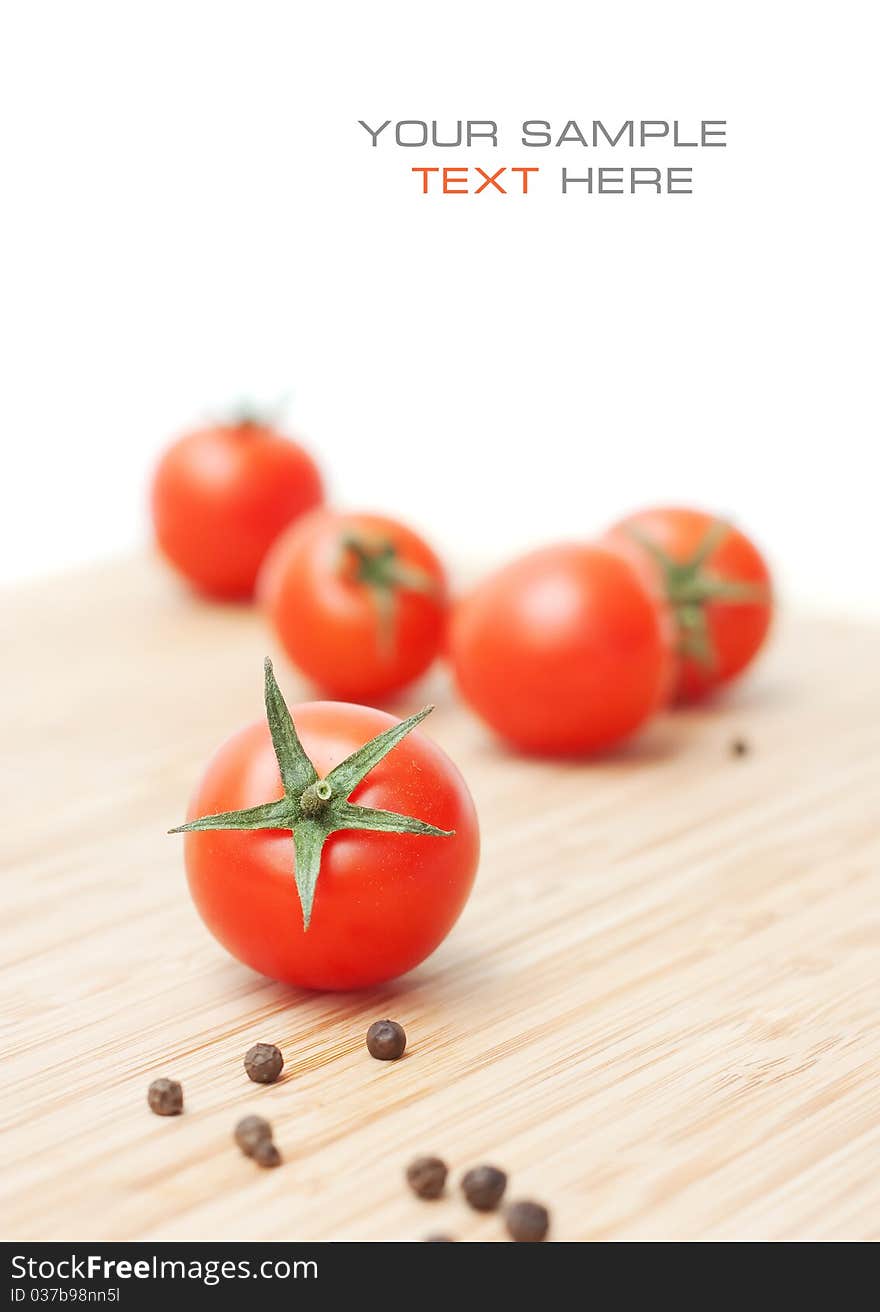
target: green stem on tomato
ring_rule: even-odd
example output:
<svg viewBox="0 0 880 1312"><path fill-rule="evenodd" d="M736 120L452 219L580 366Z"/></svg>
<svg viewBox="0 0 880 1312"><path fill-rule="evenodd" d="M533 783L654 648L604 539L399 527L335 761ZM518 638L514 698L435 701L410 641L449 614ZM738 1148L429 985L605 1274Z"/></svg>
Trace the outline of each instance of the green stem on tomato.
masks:
<svg viewBox="0 0 880 1312"><path fill-rule="evenodd" d="M767 589L763 585L724 579L712 572L708 562L730 531L730 526L717 518L711 524L695 551L683 561L676 560L638 526L633 525L628 530L629 534L652 558L660 571L664 586L664 592L676 622L679 654L710 668L717 658L709 634L707 608L713 604L757 604L768 601Z"/></svg>
<svg viewBox="0 0 880 1312"><path fill-rule="evenodd" d="M275 679L270 659L265 660L265 703L268 724L284 790L284 797L242 810L201 817L168 831L174 833L214 830L290 830L293 837L295 881L301 905L305 931L310 925L324 842L334 832L354 829L450 838L454 834L409 815L363 807L348 800L356 787L385 756L434 709L429 706L362 745L321 780L302 746L289 711Z"/></svg>
<svg viewBox="0 0 880 1312"><path fill-rule="evenodd" d="M291 391L286 391L270 402L259 402L251 398L241 398L223 414L216 417L215 421L222 426L246 433L250 430L256 431L276 428L283 423L291 401Z"/></svg>
<svg viewBox="0 0 880 1312"><path fill-rule="evenodd" d="M395 544L384 539L373 539L362 533L346 531L339 540L339 572L368 588L373 597L378 619L378 639L381 650L388 655L393 649L398 598L399 591L417 592L427 596L435 595L437 588L436 582L428 573L403 561Z"/></svg>

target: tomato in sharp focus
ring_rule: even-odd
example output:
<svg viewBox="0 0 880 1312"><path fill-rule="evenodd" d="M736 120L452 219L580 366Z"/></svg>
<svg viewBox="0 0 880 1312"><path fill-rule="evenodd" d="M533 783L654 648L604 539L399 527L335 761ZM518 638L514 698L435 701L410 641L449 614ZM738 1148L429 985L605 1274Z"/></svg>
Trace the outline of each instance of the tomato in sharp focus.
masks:
<svg viewBox="0 0 880 1312"><path fill-rule="evenodd" d="M259 580L258 592L282 646L292 662L317 686L332 696L355 701L371 701L397 691L423 674L439 653L444 643L447 603L445 569L422 537L394 519L372 514L342 513L322 508L291 527L273 547Z"/></svg>
<svg viewBox="0 0 880 1312"><path fill-rule="evenodd" d="M671 694L679 701L695 700L740 675L760 651L769 631L773 610L771 571L755 545L738 528L706 512L680 507L659 507L638 512L622 520L611 529L604 540L635 564L653 591L669 606L677 628L677 668Z"/></svg>
<svg viewBox="0 0 880 1312"><path fill-rule="evenodd" d="M305 754L318 778L309 790L334 782L333 770L377 735L396 729L404 734L355 787L347 804L342 796L327 804L328 830L337 823L336 802L358 823L379 824L417 818L410 823L430 832L385 832L349 827L328 833L312 866L313 903L307 899L309 848L300 844L311 822L297 785L286 798L271 730L264 721L242 729L222 745L209 764L188 810L192 825L208 826L185 834L185 860L190 892L207 927L232 954L266 976L310 989L345 990L375 985L413 969L439 945L457 920L473 885L479 854L478 822L469 791L455 765L431 739L380 710L342 703L314 702L295 706L291 714ZM267 805L292 806L298 831L270 827L274 817L247 811L245 823L262 823L262 829L221 829L213 826L228 813Z"/></svg>
<svg viewBox="0 0 880 1312"><path fill-rule="evenodd" d="M252 418L207 428L184 435L165 451L156 469L152 485L151 506L157 544L166 558L195 588L211 596L231 600L252 597L258 571L272 543L291 522L323 501L322 479L314 462L304 449L269 426Z"/></svg>
<svg viewBox="0 0 880 1312"><path fill-rule="evenodd" d="M605 749L637 730L662 703L672 671L669 620L633 568L617 554L597 546L566 544L538 550L515 561L488 578L455 608L449 642L454 673L463 697L498 734L524 750L551 755L587 754Z"/></svg>

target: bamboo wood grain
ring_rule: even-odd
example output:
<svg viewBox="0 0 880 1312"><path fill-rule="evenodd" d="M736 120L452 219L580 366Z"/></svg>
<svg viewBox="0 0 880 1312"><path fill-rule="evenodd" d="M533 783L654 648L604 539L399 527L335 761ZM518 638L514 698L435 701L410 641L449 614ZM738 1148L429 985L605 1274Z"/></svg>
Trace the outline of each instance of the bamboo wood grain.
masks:
<svg viewBox="0 0 880 1312"><path fill-rule="evenodd" d="M272 643L252 611L194 602L154 563L135 559L15 591L5 598L3 841L3 1170L0 1232L17 1239L416 1239L440 1227L463 1239L500 1239L501 1221L469 1212L454 1189L437 1204L416 1201L401 1182L405 1162L420 1151L444 1155L456 1171L490 1160L511 1173L511 1196L534 1196L550 1205L556 1239L877 1239L880 1235L880 841L878 790L880 632L843 624L784 620L765 665L725 703L660 720L640 741L603 762L561 766L507 756L455 702L441 673L393 708L403 715L432 697L439 703L427 729L460 762L480 809L485 849L476 891L458 927L432 960L401 982L364 995L303 995L258 977L226 956L202 927L186 895L179 842L164 831L179 819L206 755L231 728L261 713L261 659ZM231 1144L234 1120L252 1110L272 1118L286 1166L262 1173ZM367 1024L385 1014L405 1024L411 1044L403 1062L375 1063L363 1048ZM282 1081L265 1089L248 1084L240 1062L256 1040L278 1042L288 1061ZM165 1121L146 1111L146 1084L165 1073L184 1082L187 1114ZM291 699L306 692L280 658L278 676ZM741 733L753 748L734 760L728 743Z"/></svg>

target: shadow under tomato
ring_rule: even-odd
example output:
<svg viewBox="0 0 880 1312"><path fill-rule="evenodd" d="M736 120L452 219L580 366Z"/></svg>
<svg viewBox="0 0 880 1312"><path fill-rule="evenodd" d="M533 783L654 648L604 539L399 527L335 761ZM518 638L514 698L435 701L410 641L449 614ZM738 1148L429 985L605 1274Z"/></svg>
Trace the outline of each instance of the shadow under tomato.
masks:
<svg viewBox="0 0 880 1312"><path fill-rule="evenodd" d="M557 755L517 748L491 736L489 729L471 754L478 759L493 764L516 762L533 768L537 771L578 772L621 764L632 765L648 765L667 760L676 755L683 744L676 732L673 717L665 716L653 723L640 733L604 751L566 755Z"/></svg>
<svg viewBox="0 0 880 1312"><path fill-rule="evenodd" d="M702 710L713 715L736 714L742 711L780 707L795 703L799 700L796 685L775 678L771 680L744 681L728 688L721 688L700 702L679 708L679 714Z"/></svg>

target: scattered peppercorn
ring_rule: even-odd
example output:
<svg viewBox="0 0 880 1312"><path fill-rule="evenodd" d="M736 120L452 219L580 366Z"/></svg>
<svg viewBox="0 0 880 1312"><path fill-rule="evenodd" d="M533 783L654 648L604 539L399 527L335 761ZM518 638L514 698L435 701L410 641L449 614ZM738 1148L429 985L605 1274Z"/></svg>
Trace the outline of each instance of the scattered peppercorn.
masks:
<svg viewBox="0 0 880 1312"><path fill-rule="evenodd" d="M742 757L748 754L750 749L748 741L740 736L732 740L730 746L730 752L733 757Z"/></svg>
<svg viewBox="0 0 880 1312"><path fill-rule="evenodd" d="M183 1110L183 1090L179 1082L165 1078L160 1078L153 1081L148 1088L147 1100L150 1108L155 1114L162 1116L171 1116L180 1114Z"/></svg>
<svg viewBox="0 0 880 1312"><path fill-rule="evenodd" d="M263 1168L273 1168L279 1166L282 1160L279 1150L272 1140L272 1138L260 1140L255 1146L251 1155L254 1161Z"/></svg>
<svg viewBox="0 0 880 1312"><path fill-rule="evenodd" d="M439 1158L432 1156L423 1156L412 1160L406 1171L406 1179L409 1186L416 1195L423 1199L437 1199L444 1190L448 1172L446 1164Z"/></svg>
<svg viewBox="0 0 880 1312"><path fill-rule="evenodd" d="M280 1074L284 1064L284 1060L280 1051L275 1045L262 1043L258 1043L249 1049L244 1058L244 1064L247 1075L253 1082L265 1084L274 1082Z"/></svg>
<svg viewBox="0 0 880 1312"><path fill-rule="evenodd" d="M507 1177L504 1172L490 1165L482 1165L468 1171L462 1179L462 1189L466 1200L471 1207L480 1211L490 1211L497 1208L503 1196L507 1183Z"/></svg>
<svg viewBox="0 0 880 1312"><path fill-rule="evenodd" d="M433 1233L425 1236L425 1242L454 1242L454 1238L450 1235L439 1233Z"/></svg>
<svg viewBox="0 0 880 1312"><path fill-rule="evenodd" d="M402 1026L394 1021L386 1019L375 1022L369 1027L366 1038L366 1043L369 1053L378 1060L398 1060L403 1054L406 1047L406 1035Z"/></svg>
<svg viewBox="0 0 880 1312"><path fill-rule="evenodd" d="M547 1209L540 1204L530 1201L519 1201L510 1205L505 1212L505 1224L512 1240L519 1242L540 1242L545 1239L549 1230L550 1219Z"/></svg>
<svg viewBox="0 0 880 1312"><path fill-rule="evenodd" d="M240 1120L235 1126L234 1135L235 1140L242 1152L247 1156L253 1156L258 1145L264 1141L272 1139L272 1129L270 1123L262 1117L255 1115L249 1115Z"/></svg>

